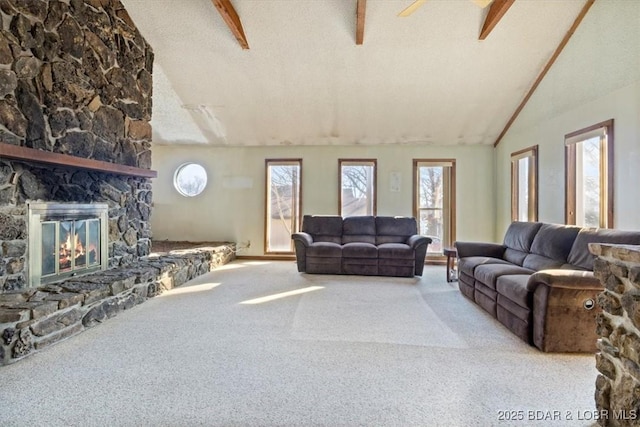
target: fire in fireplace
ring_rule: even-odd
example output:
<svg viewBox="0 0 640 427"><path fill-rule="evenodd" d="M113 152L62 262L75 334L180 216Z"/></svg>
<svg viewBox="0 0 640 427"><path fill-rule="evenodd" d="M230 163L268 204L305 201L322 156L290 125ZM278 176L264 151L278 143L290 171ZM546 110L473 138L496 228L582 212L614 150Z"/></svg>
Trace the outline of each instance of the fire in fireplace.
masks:
<svg viewBox="0 0 640 427"><path fill-rule="evenodd" d="M107 218L108 206L103 204L29 203L29 282L31 286L54 282L68 277L87 273L106 268L107 262Z"/></svg>
<svg viewBox="0 0 640 427"><path fill-rule="evenodd" d="M79 270L99 264L100 232L99 234L100 223L99 219L89 219L85 220L63 221L47 221L42 223L42 277L61 272Z"/></svg>

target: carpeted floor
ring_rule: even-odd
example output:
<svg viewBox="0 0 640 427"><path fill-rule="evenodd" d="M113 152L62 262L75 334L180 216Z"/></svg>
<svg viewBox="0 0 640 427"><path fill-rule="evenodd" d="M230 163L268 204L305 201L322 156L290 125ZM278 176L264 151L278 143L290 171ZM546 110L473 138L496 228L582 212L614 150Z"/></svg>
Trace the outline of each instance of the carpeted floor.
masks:
<svg viewBox="0 0 640 427"><path fill-rule="evenodd" d="M343 426L592 426L596 369L593 355L544 354L526 345L459 293L456 284L446 284L444 266L428 266L422 279L313 275L297 274L294 262L237 261L121 314L82 334L10 366L0 368L0 426L304 426L308 425Z"/></svg>

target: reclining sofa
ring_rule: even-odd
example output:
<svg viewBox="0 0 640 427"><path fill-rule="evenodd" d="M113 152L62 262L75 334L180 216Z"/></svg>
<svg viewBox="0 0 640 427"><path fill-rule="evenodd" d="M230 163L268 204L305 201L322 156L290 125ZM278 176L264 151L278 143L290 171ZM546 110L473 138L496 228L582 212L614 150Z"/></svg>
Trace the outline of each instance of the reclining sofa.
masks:
<svg viewBox="0 0 640 427"><path fill-rule="evenodd" d="M367 216L355 216L351 217L304 215L301 232L292 234L295 247L298 272L318 274L346 274L413 277L422 275L427 248L432 239L417 234L417 224L415 218L409 217Z"/></svg>
<svg viewBox="0 0 640 427"><path fill-rule="evenodd" d="M506 232L503 244L468 242L455 242L458 256L459 286L461 293L480 306L521 339L546 352L595 352L597 339L596 331L597 295L604 290L600 282L593 274L593 258L588 249L588 244L595 242L618 244L640 244L640 232L589 228L535 222L513 222Z"/></svg>

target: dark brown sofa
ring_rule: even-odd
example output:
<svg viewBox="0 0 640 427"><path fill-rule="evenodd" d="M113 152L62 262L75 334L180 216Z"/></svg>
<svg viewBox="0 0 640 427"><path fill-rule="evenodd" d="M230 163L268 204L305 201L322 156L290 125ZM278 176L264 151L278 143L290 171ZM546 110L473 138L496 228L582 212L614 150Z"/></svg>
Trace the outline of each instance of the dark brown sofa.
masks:
<svg viewBox="0 0 640 427"><path fill-rule="evenodd" d="M640 244L640 232L603 229L584 228L555 224L524 222L513 222L506 232L503 244L468 242L455 242L458 254L459 288L462 293L488 312L520 338L545 352L592 352L596 350L596 315L599 311L596 302L598 294L603 291L603 287L593 274L593 258L588 249L588 243L596 242L626 244Z"/></svg>
<svg viewBox="0 0 640 427"><path fill-rule="evenodd" d="M355 216L351 217L304 215L301 232L292 234L295 246L298 271L317 274L346 274L413 277L422 275L427 248L432 239L417 234L416 218L408 217L370 216Z"/></svg>

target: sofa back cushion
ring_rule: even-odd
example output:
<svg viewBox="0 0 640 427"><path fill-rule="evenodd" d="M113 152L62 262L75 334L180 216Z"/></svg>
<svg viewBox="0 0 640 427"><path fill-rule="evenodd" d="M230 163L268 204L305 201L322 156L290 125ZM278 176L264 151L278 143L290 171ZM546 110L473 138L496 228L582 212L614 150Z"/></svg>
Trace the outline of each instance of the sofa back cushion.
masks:
<svg viewBox="0 0 640 427"><path fill-rule="evenodd" d="M530 252L531 246L536 234L542 225L542 223L536 222L524 222L514 221L508 228L505 234L504 241L505 250L504 257L505 260L518 265L522 266L525 258Z"/></svg>
<svg viewBox="0 0 640 427"><path fill-rule="evenodd" d="M568 263L574 266L586 269L592 271L595 256L590 253L588 247L588 243L599 243L622 244L640 245L640 231L628 231L608 229L587 228L583 228L577 235L567 259Z"/></svg>
<svg viewBox="0 0 640 427"><path fill-rule="evenodd" d="M416 219L412 217L401 217L379 216L375 218L376 232L376 244L393 243L405 243L410 236L417 234L417 226Z"/></svg>
<svg viewBox="0 0 640 427"><path fill-rule="evenodd" d="M376 227L375 226L375 217L371 216L351 216L343 219L342 226L342 243L362 242L367 243L375 244Z"/></svg>
<svg viewBox="0 0 640 427"><path fill-rule="evenodd" d="M531 245L530 254L524 259L523 266L537 271L542 269L559 268L566 263L568 255L579 231L581 227L567 225L555 224L542 224Z"/></svg>
<svg viewBox="0 0 640 427"><path fill-rule="evenodd" d="M308 215L304 215L302 225L302 231L311 235L315 242L330 242L338 244L342 244L342 235L343 221L342 217L338 216Z"/></svg>
<svg viewBox="0 0 640 427"><path fill-rule="evenodd" d="M528 253L516 249L506 248L503 254L503 259L509 262L517 265L522 266L525 259Z"/></svg>
<svg viewBox="0 0 640 427"><path fill-rule="evenodd" d="M523 264L523 267L536 271L547 269L559 269L564 265L564 261L560 260L553 259L542 255L534 254L530 254L525 257Z"/></svg>

